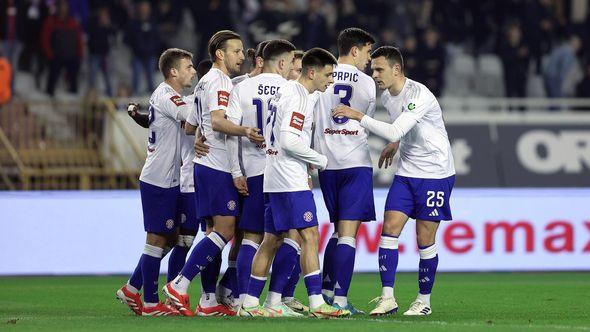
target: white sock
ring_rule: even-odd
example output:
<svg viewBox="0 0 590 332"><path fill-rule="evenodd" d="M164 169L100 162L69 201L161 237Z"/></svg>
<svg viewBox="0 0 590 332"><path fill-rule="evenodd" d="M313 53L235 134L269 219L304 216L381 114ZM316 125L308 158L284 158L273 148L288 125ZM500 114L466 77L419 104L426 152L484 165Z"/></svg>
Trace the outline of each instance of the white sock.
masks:
<svg viewBox="0 0 590 332"><path fill-rule="evenodd" d="M280 304L281 302L281 297L282 295L280 293L269 291L266 298L265 305L266 306L268 307Z"/></svg>
<svg viewBox="0 0 590 332"><path fill-rule="evenodd" d="M426 304L429 308L430 306L430 298L431 294L421 294L419 293L417 297L417 300L419 300Z"/></svg>
<svg viewBox="0 0 590 332"><path fill-rule="evenodd" d="M322 289L321 293L327 297L329 298L333 298L334 296L334 292L335 291L331 290Z"/></svg>
<svg viewBox="0 0 590 332"><path fill-rule="evenodd" d="M191 281L189 280L185 277L181 275L178 275L172 282L171 284L173 289L175 290L182 295L183 295L187 294L188 288L190 284Z"/></svg>
<svg viewBox="0 0 590 332"><path fill-rule="evenodd" d="M283 297L282 300L282 302L286 303L290 302L294 300L294 297Z"/></svg>
<svg viewBox="0 0 590 332"><path fill-rule="evenodd" d="M144 305L145 308L149 308L154 307L159 304L157 303L153 303L145 302Z"/></svg>
<svg viewBox="0 0 590 332"><path fill-rule="evenodd" d="M138 294L139 292L139 290L137 289L128 282L126 286L127 290L133 293L134 294Z"/></svg>
<svg viewBox="0 0 590 332"><path fill-rule="evenodd" d="M218 284L217 289L217 290L221 297L228 297L232 293L231 289L226 288L220 284Z"/></svg>
<svg viewBox="0 0 590 332"><path fill-rule="evenodd" d="M218 303L216 299L215 293L202 293L199 303L201 307L213 307L218 305Z"/></svg>
<svg viewBox="0 0 590 332"><path fill-rule="evenodd" d="M346 307L348 303L347 298L346 296L335 296L334 299L334 303L339 305L342 308Z"/></svg>
<svg viewBox="0 0 590 332"><path fill-rule="evenodd" d="M319 307L323 304L325 303L323 299L322 295L318 294L314 295L310 295L309 298L310 309L313 310L317 309Z"/></svg>
<svg viewBox="0 0 590 332"><path fill-rule="evenodd" d="M260 306L259 305L259 298L252 296L248 294L245 294L244 300L243 303L243 307L247 308Z"/></svg>
<svg viewBox="0 0 590 332"><path fill-rule="evenodd" d="M381 297L384 298L394 298L394 291L393 287L382 287L382 293Z"/></svg>

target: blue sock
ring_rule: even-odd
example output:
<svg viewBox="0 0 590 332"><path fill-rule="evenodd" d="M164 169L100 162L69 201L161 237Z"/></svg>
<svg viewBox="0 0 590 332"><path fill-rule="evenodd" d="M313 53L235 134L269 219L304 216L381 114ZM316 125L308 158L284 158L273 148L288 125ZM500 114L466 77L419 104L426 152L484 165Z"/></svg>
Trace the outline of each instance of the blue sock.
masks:
<svg viewBox="0 0 590 332"><path fill-rule="evenodd" d="M138 290L142 289L143 284L143 280L141 266L143 258L143 255L142 255L137 265L128 282L129 284Z"/></svg>
<svg viewBox="0 0 590 332"><path fill-rule="evenodd" d="M191 280L208 265L216 259L220 254L227 242L221 235L216 232L212 232L208 235L197 244L194 249L181 272L182 276L189 280Z"/></svg>
<svg viewBox="0 0 590 332"><path fill-rule="evenodd" d="M379 268L381 279L382 287L393 287L395 280L395 276L397 268L398 262L398 237L382 234L381 236L378 255Z"/></svg>
<svg viewBox="0 0 590 332"><path fill-rule="evenodd" d="M432 245L424 247L419 247L419 251L420 257L418 278L419 286L419 294L430 294L432 290L433 285L435 281L435 276L437 268L438 262L438 257L436 244L432 244Z"/></svg>
<svg viewBox="0 0 590 332"><path fill-rule="evenodd" d="M233 294L237 294L237 278L236 265L236 261L228 261L228 267L220 281L220 285L232 291Z"/></svg>
<svg viewBox="0 0 590 332"><path fill-rule="evenodd" d="M221 253L215 257L213 261L202 270L201 275L201 281L202 289L204 293L215 293L216 291L217 282L220 272L222 261Z"/></svg>
<svg viewBox="0 0 590 332"><path fill-rule="evenodd" d="M337 267L336 272L335 296L347 296L353 274L356 249L356 241L354 237L342 237L338 239L338 244L335 251L335 266Z"/></svg>
<svg viewBox="0 0 590 332"><path fill-rule="evenodd" d="M184 266L189 249L190 248L182 247L177 245L173 249L170 255L168 263L167 282L169 282L175 278L180 272Z"/></svg>
<svg viewBox="0 0 590 332"><path fill-rule="evenodd" d="M251 275L249 279L247 294L251 296L256 298L260 298L260 296L264 288L266 282L266 278L256 277L252 275Z"/></svg>
<svg viewBox="0 0 590 332"><path fill-rule="evenodd" d="M270 282L269 287L269 291L282 294L289 280L289 278L297 262L298 253L300 249L299 245L294 241L288 238L285 238L283 243L278 250L273 262Z"/></svg>
<svg viewBox="0 0 590 332"><path fill-rule="evenodd" d="M158 288L158 280L161 261L164 249L152 245L146 244L144 250L141 261L141 269L143 281L144 293L143 295L145 303L159 303Z"/></svg>
<svg viewBox="0 0 590 332"><path fill-rule="evenodd" d="M333 291L335 286L334 263L334 255L338 240L338 236L337 233L334 233L328 242L324 254L323 262L322 285L322 289L328 291Z"/></svg>
<svg viewBox="0 0 590 332"><path fill-rule="evenodd" d="M247 239L243 239L241 244L236 263L237 280L238 288L238 295L246 294L248 290L248 285L250 277L252 262L257 250L258 250L259 244Z"/></svg>
<svg viewBox="0 0 590 332"><path fill-rule="evenodd" d="M307 289L308 296L317 295L321 294L322 288L322 282L319 269L309 274L304 277L304 281Z"/></svg>
<svg viewBox="0 0 590 332"><path fill-rule="evenodd" d="M294 297L294 292L299 281L301 272L300 258L300 254L298 254L296 259L296 263L292 272L290 276L287 284L283 291L282 296L282 297L286 298L287 297Z"/></svg>

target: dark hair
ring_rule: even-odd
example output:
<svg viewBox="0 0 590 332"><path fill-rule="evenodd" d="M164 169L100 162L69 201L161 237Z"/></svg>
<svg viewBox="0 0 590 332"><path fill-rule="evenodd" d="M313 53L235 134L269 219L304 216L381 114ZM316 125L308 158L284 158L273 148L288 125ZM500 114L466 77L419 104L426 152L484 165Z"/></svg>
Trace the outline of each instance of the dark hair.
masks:
<svg viewBox="0 0 590 332"><path fill-rule="evenodd" d="M212 65L212 61L207 59L206 60L202 60L198 65L196 70L197 72L197 79L199 80L211 69Z"/></svg>
<svg viewBox="0 0 590 332"><path fill-rule="evenodd" d="M169 48L164 51L160 56L158 66L165 79L169 78L171 69L174 68L178 69L179 64L179 60L184 58L188 59L192 62L193 55L192 53L182 49L176 48Z"/></svg>
<svg viewBox="0 0 590 332"><path fill-rule="evenodd" d="M338 47L338 52L340 56L349 54L351 50L354 46L361 48L367 43L371 44L375 44L375 39L372 35L365 31L361 29L357 28L348 28L341 31L338 37L337 43Z"/></svg>
<svg viewBox="0 0 590 332"><path fill-rule="evenodd" d="M208 52L213 63L216 59L215 52L220 49L224 50L226 46L228 40L236 39L241 40L241 36L238 34L230 30L222 30L215 33L210 39L208 43Z"/></svg>
<svg viewBox="0 0 590 332"><path fill-rule="evenodd" d="M305 53L304 51L300 50L295 50L294 55L294 59L302 59L302 58Z"/></svg>
<svg viewBox="0 0 590 332"><path fill-rule="evenodd" d="M333 55L325 49L319 48L312 48L306 52L302 58L302 72L304 73L308 72L312 68L322 68L327 65L336 65L337 61Z"/></svg>
<svg viewBox="0 0 590 332"><path fill-rule="evenodd" d="M263 55L263 51L265 47L271 40L266 40L259 43L256 48L254 62L254 67L256 64L255 59L259 57L260 57L264 59Z"/></svg>
<svg viewBox="0 0 590 332"><path fill-rule="evenodd" d="M263 59L272 61L279 57L281 54L292 52L296 50L296 47L290 42L286 40L279 39L277 40L273 40L267 43L268 44L264 47L263 54Z"/></svg>
<svg viewBox="0 0 590 332"><path fill-rule="evenodd" d="M374 51L371 55L371 58L374 59L380 57L385 57L388 61L392 68L395 64L399 64L402 72L404 71L404 66L402 54L398 48L391 46L381 46Z"/></svg>
<svg viewBox="0 0 590 332"><path fill-rule="evenodd" d="M256 62L255 59L256 58L255 55L256 50L252 48L248 48L245 53L246 53L246 57L249 61L250 62L252 67L255 67Z"/></svg>

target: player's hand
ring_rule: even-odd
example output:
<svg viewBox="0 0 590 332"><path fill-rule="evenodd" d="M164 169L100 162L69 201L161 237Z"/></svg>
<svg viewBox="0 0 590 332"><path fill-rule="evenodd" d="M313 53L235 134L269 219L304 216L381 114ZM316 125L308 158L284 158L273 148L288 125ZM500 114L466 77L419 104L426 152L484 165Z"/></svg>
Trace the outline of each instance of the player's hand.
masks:
<svg viewBox="0 0 590 332"><path fill-rule="evenodd" d="M341 104L340 103L332 112L332 116L335 117L346 117L355 120L360 121L364 115L364 114L357 111L348 106Z"/></svg>
<svg viewBox="0 0 590 332"><path fill-rule="evenodd" d="M244 196L248 196L249 195L246 178L244 176L240 176L240 177L233 178L233 181L234 185L239 193Z"/></svg>
<svg viewBox="0 0 590 332"><path fill-rule="evenodd" d="M399 142L394 142L387 144L387 145L383 150L380 156L378 166L380 169L384 165L385 165L385 169L392 165L394 155L395 155L399 146Z"/></svg>
<svg viewBox="0 0 590 332"><path fill-rule="evenodd" d="M138 103L130 102L128 105L127 111L129 116L133 118L135 118L137 115L140 108L140 107Z"/></svg>
<svg viewBox="0 0 590 332"><path fill-rule="evenodd" d="M209 150L209 146L205 143L206 139L204 135L199 134L199 136L195 139L194 148L197 159L198 158L202 157L208 154Z"/></svg>
<svg viewBox="0 0 590 332"><path fill-rule="evenodd" d="M251 127L247 127L246 130L246 135L245 135L250 141L251 142L255 144L263 143L265 141L263 136L258 132L261 131L257 128Z"/></svg>

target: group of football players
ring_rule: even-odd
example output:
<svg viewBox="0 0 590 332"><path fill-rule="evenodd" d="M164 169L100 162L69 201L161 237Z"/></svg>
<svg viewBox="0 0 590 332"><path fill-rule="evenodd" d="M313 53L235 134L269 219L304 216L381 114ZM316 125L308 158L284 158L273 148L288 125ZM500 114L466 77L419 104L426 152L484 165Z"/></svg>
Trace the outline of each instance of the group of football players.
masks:
<svg viewBox="0 0 590 332"><path fill-rule="evenodd" d="M453 158L440 107L434 95L422 84L405 77L403 59L399 50L391 46L382 46L374 50L375 38L360 28L347 28L338 35L338 59L321 47L299 52L290 41L280 39L261 42L245 56L241 36L227 29L215 33L208 42L209 60L202 61L195 69L191 52L175 48L165 50L158 61L164 80L151 95L148 114L140 114L138 104L129 104L128 112L138 124L149 129L147 158L139 179L146 240L144 250L129 281L116 292L118 298L138 315L299 317L306 315L319 318L344 317L365 314L347 300L354 269L357 232L361 223L375 220L371 159L367 140L369 131L389 140L380 157L379 167L390 166L397 151L400 155L397 171L387 197L378 257L382 288L371 315L385 315L397 312L398 306L393 291L398 259L398 238L409 217L416 220L417 243L420 255L417 296L403 315L430 315L430 298L438 263L435 237L440 220L452 220L449 201L454 182ZM321 272L318 252L319 238L317 217L310 173L319 171L319 183L334 230L326 248ZM167 283L162 289L167 301L159 302L158 281L161 259L170 252ZM196 309L191 306L188 293L191 282L200 273L202 292ZM380 99L390 116L389 123L374 119L377 89L384 90ZM303 277L309 300L306 306L293 295L301 273ZM232 240L227 269L219 282L222 249ZM206 234L188 256L199 228ZM261 305L259 299L269 277L269 288L265 302ZM196 75L198 79L192 95L182 96L183 89L192 88ZM238 76L245 63L251 63L251 72ZM370 63L372 77L364 73Z"/></svg>

